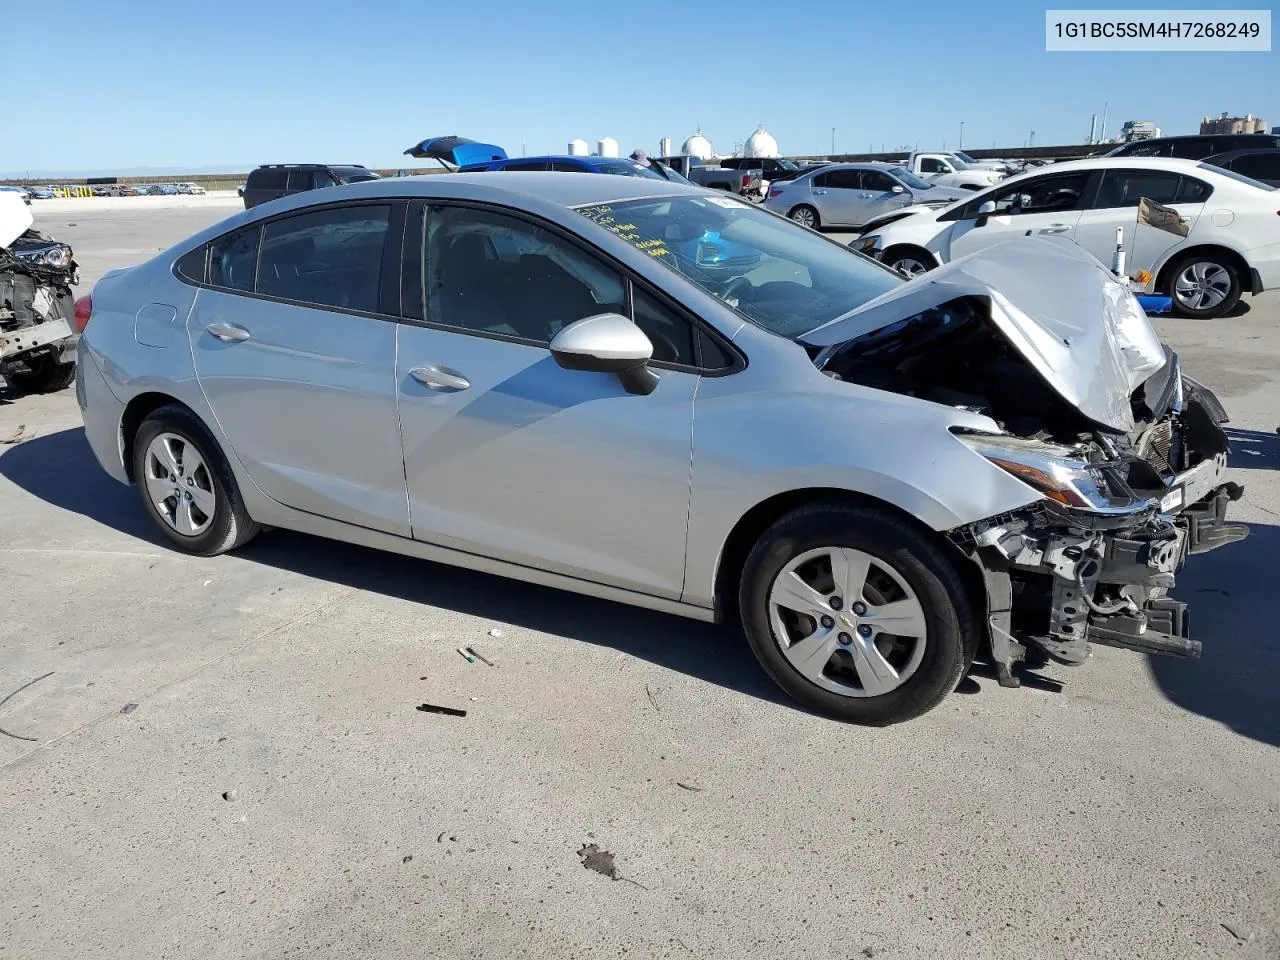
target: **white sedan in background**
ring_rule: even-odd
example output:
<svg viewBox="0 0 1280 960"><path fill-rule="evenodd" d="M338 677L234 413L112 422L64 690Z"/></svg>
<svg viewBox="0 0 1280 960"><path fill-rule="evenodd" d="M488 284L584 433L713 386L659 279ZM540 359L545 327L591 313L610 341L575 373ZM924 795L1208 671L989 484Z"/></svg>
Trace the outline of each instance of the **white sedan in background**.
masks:
<svg viewBox="0 0 1280 960"><path fill-rule="evenodd" d="M1184 316L1213 319L1231 311L1245 292L1255 295L1280 286L1280 198L1275 188L1219 168L1187 159L1124 157L1066 162L1013 178L939 211L920 211L866 234L852 246L911 277L1005 239L1032 235L1055 235L1073 240L1110 267L1115 250L1117 228L1123 228L1128 273L1133 276L1144 270L1152 274L1146 290L1173 297L1175 309ZM1138 204L1144 197L1177 210L1187 228L1187 237L1137 222Z"/></svg>

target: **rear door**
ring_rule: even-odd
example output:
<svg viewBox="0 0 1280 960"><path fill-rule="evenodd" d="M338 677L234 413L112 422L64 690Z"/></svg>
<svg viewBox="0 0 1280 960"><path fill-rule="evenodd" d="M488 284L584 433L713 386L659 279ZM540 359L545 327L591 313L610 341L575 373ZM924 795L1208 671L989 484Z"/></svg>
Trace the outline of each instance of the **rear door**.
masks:
<svg viewBox="0 0 1280 960"><path fill-rule="evenodd" d="M234 455L258 487L270 498L296 509L403 536L409 535L395 391L396 316L399 312L399 271L405 207L401 201L313 207L235 231L209 243L208 274L187 321L197 378Z"/></svg>
<svg viewBox="0 0 1280 960"><path fill-rule="evenodd" d="M1171 171L1134 168L1111 168L1104 171L1093 199L1078 221L1074 239L1107 266L1111 266L1116 248L1117 228L1123 229L1127 272L1131 277L1143 270L1151 270L1174 247L1186 241L1178 235L1146 225L1138 226L1137 219L1139 202L1144 197L1175 209L1192 228L1202 212L1212 189L1206 182Z"/></svg>
<svg viewBox="0 0 1280 960"><path fill-rule="evenodd" d="M1072 238L1091 184L1092 172L1076 171L1030 178L1002 190L989 191L967 203L949 232L942 237L944 259L952 260L1000 241L1028 235L1042 235ZM983 200L992 200L996 210L984 218L976 212Z"/></svg>

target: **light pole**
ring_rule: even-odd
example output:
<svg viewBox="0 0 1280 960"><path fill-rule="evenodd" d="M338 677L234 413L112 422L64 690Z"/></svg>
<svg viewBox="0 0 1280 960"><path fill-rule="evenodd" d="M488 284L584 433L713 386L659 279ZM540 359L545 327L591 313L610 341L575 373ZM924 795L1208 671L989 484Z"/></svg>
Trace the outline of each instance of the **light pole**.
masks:
<svg viewBox="0 0 1280 960"><path fill-rule="evenodd" d="M834 126L831 131L831 154L834 158L836 151L836 129Z"/></svg>
<svg viewBox="0 0 1280 960"><path fill-rule="evenodd" d="M960 124L960 128L959 143L958 149L963 149L963 137L965 122L961 120Z"/></svg>

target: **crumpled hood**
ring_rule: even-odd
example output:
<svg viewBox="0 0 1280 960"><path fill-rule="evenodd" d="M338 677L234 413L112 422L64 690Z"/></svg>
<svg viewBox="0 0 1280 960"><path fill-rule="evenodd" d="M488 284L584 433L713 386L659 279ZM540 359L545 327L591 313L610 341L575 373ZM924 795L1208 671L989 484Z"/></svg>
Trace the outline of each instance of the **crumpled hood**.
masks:
<svg viewBox="0 0 1280 960"><path fill-rule="evenodd" d="M10 191L0 191L0 247L8 247L33 224L33 215L19 193Z"/></svg>
<svg viewBox="0 0 1280 960"><path fill-rule="evenodd" d="M1055 392L1096 423L1123 432L1134 428L1129 396L1167 361L1160 340L1133 294L1090 254L1067 239L1029 236L999 243L937 268L798 338L802 343L819 348L832 347L962 296L986 300L994 325Z"/></svg>

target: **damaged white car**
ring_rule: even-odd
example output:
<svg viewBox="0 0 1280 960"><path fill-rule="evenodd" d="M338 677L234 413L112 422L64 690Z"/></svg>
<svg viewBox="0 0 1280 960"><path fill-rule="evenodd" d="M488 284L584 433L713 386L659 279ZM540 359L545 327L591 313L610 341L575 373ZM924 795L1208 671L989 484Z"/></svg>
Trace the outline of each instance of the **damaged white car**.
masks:
<svg viewBox="0 0 1280 960"><path fill-rule="evenodd" d="M804 706L844 720L882 725L920 715L950 693L977 656L992 659L1003 684L1016 685L1021 661L1082 663L1094 642L1177 656L1196 656L1183 604L1168 595L1186 558L1246 535L1225 513L1241 490L1226 479L1225 412L1159 341L1132 295L1082 249L1045 237L1000 244L911 280L785 219L716 193L641 178L519 172L378 180L297 195L246 211L96 285L80 347L77 392L90 445L107 473L138 488L142 508L175 547L204 556L236 548L267 527L284 527L706 620L738 623L765 670Z"/></svg>
<svg viewBox="0 0 1280 960"><path fill-rule="evenodd" d="M32 214L14 193L0 193L0 375L15 387L27 392L51 392L70 386L74 376L77 335L71 286L78 282L78 269L70 247L32 229Z"/></svg>

